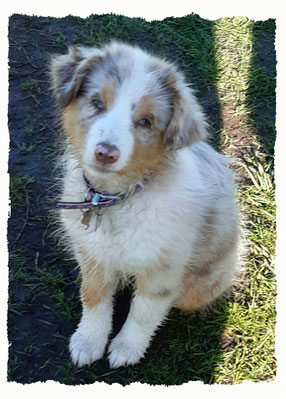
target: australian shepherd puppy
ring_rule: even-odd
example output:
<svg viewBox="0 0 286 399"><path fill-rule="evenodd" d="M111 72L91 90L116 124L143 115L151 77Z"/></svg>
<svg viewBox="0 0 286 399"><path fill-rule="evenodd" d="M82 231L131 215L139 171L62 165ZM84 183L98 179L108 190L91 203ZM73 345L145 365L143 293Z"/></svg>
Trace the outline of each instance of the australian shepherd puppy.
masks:
<svg viewBox="0 0 286 399"><path fill-rule="evenodd" d="M183 76L173 64L153 56L138 48L123 43L113 42L102 48L70 47L68 54L53 57L51 64L52 86L59 105L62 127L66 137L62 199L57 205L65 232L81 272L82 317L69 345L72 361L79 366L89 365L104 355L112 327L113 297L120 280L132 276L134 283L134 294L128 316L121 330L108 346L109 365L114 368L137 363L144 355L156 330L166 317L171 307L175 306L183 310L194 310L210 304L230 286L237 260L238 225L232 175L225 158L204 142L207 132L207 124L201 108Z"/></svg>

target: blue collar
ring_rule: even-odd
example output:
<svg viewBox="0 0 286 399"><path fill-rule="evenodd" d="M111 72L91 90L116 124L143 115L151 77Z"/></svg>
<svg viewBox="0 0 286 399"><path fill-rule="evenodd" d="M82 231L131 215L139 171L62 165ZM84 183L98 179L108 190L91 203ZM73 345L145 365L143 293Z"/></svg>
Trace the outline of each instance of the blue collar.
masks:
<svg viewBox="0 0 286 399"><path fill-rule="evenodd" d="M143 178L142 183L137 183L133 190L127 190L123 192L112 194L100 191L91 184L84 174L83 176L84 180L87 186L87 190L85 194L85 198L83 202L56 202L55 207L59 209L80 209L84 210L94 208L94 210L98 210L112 206L122 202L132 195L139 191L143 188L143 184L147 182L147 178Z"/></svg>

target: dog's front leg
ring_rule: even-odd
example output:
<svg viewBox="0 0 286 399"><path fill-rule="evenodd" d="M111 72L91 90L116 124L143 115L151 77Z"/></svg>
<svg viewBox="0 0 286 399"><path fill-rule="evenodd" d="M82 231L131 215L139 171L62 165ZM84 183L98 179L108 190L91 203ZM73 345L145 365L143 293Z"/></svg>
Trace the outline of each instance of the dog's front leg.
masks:
<svg viewBox="0 0 286 399"><path fill-rule="evenodd" d="M181 278L178 274L173 275L171 272L165 271L165 273L153 273L137 279L137 290L131 304L129 314L126 321L121 330L111 343L109 349L109 358L110 366L113 368L137 363L143 357L146 350L156 329L162 322L168 313L174 300L178 295Z"/></svg>
<svg viewBox="0 0 286 399"><path fill-rule="evenodd" d="M102 266L97 265L92 267L82 266L81 272L82 276L81 288L82 312L81 322L78 325L77 329L71 338L69 347L73 363L80 367L85 365L89 365L103 356L108 339L112 326L112 307L113 309L112 299L115 287L115 283L110 275L108 280L103 272Z"/></svg>

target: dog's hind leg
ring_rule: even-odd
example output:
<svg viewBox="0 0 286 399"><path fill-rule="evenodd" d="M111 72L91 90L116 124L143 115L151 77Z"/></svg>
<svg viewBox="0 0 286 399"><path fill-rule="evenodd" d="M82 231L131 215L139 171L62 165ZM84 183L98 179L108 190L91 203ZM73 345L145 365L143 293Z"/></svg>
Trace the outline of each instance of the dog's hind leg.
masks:
<svg viewBox="0 0 286 399"><path fill-rule="evenodd" d="M237 250L235 249L229 252L223 259L216 263L204 268L189 272L184 279L182 294L178 297L174 303L174 306L185 311L191 311L208 306L209 305L223 294L228 289L232 282L235 275L235 267L237 263Z"/></svg>

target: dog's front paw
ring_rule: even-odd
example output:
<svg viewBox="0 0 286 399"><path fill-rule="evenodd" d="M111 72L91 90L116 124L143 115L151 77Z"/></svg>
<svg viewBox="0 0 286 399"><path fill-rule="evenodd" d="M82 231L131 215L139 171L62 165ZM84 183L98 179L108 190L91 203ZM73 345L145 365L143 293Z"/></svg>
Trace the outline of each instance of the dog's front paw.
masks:
<svg viewBox="0 0 286 399"><path fill-rule="evenodd" d="M84 337L78 329L72 336L70 340L69 348L71 356L72 361L76 366L80 367L91 364L102 357L104 353L107 341L102 339L101 340L96 337L93 339Z"/></svg>
<svg viewBox="0 0 286 399"><path fill-rule="evenodd" d="M111 368L117 368L121 366L125 366L132 365L138 363L140 359L144 357L145 347L143 348L137 345L134 341L130 342L123 337L119 334L114 338L109 347L109 363Z"/></svg>

